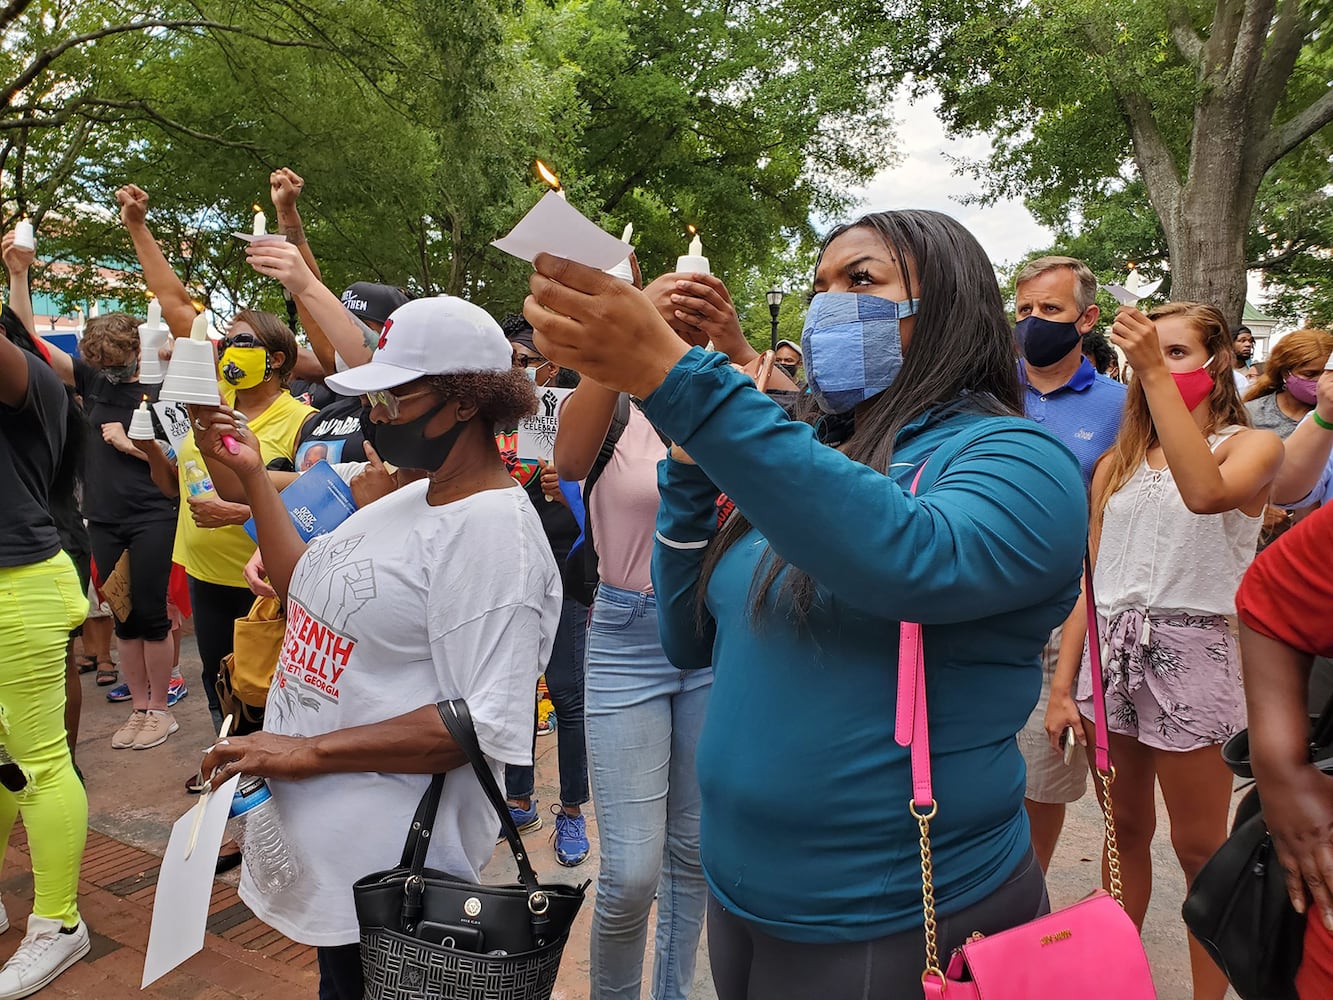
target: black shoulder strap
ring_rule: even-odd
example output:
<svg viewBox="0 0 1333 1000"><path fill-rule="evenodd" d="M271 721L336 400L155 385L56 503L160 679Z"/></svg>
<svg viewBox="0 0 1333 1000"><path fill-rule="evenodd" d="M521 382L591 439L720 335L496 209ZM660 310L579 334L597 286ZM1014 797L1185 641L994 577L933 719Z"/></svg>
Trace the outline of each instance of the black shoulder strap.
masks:
<svg viewBox="0 0 1333 1000"><path fill-rule="evenodd" d="M622 392L618 397L612 419L598 453L584 481L583 496L586 510L588 496L596 482L600 478L611 458L618 442L627 427L630 416L630 399L628 394Z"/></svg>

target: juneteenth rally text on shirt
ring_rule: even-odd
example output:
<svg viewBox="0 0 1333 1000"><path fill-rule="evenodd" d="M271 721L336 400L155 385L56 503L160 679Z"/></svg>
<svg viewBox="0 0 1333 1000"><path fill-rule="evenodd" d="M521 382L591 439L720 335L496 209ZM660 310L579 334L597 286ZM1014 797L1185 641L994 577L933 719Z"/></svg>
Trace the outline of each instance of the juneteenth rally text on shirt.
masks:
<svg viewBox="0 0 1333 1000"><path fill-rule="evenodd" d="M288 677L298 679L321 696L334 703L340 698L338 684L358 640L339 633L313 616L296 600L288 599L288 625L279 662L279 687L284 686Z"/></svg>

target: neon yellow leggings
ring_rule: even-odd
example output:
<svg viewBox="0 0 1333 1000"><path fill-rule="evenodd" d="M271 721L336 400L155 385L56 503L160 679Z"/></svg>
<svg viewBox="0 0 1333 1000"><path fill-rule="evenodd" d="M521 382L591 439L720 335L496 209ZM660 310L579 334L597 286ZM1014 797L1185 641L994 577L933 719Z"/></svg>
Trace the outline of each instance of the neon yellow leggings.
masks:
<svg viewBox="0 0 1333 1000"><path fill-rule="evenodd" d="M73 766L65 735L65 652L68 633L84 619L88 603L70 558L62 552L45 561L24 566L0 568L0 740L27 777L27 786L17 794L0 786L0 861L16 816L21 811L28 836L35 890L33 913L72 926L78 922L77 883L87 830L87 798Z"/></svg>

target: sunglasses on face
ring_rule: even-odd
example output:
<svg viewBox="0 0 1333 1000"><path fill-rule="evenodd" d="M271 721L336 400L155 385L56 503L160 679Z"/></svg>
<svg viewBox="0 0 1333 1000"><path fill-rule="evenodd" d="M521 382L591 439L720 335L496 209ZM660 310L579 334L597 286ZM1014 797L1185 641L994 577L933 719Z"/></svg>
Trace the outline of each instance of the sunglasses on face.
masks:
<svg viewBox="0 0 1333 1000"><path fill-rule="evenodd" d="M362 398L366 406L372 408L376 406L382 406L390 420L396 419L399 414L401 403L432 393L434 390L427 389L400 396L386 390L372 392L364 394Z"/></svg>
<svg viewBox="0 0 1333 1000"><path fill-rule="evenodd" d="M254 334L246 332L235 335L222 338L219 342L219 346L222 351L232 347L237 347L241 348L252 347L265 348L265 346Z"/></svg>
<svg viewBox="0 0 1333 1000"><path fill-rule="evenodd" d="M533 355L515 354L513 358L513 366L517 368L536 367L540 368L550 362L538 355Z"/></svg>

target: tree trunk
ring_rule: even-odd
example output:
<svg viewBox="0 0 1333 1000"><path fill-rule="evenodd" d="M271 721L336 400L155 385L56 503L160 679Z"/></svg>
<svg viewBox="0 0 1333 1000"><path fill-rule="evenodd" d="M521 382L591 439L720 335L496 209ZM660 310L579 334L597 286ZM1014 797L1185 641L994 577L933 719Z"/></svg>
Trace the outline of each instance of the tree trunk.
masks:
<svg viewBox="0 0 1333 1000"><path fill-rule="evenodd" d="M1233 328L1240 324L1246 297L1246 281L1244 243L1249 221L1248 213L1219 212L1216 204L1207 199L1184 197L1174 219L1163 218L1170 253L1171 297L1173 301L1190 301L1217 306Z"/></svg>

